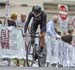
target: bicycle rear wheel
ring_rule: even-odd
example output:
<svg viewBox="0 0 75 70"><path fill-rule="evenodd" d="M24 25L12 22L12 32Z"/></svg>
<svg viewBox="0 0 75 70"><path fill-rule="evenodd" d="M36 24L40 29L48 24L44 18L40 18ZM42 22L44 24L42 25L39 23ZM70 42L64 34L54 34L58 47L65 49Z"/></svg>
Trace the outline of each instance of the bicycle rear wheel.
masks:
<svg viewBox="0 0 75 70"><path fill-rule="evenodd" d="M44 47L42 52L40 52L40 46L39 49L39 54L43 53L42 54L42 57L38 55L38 63L39 67L45 67L46 65L46 61L47 51L47 47L46 46Z"/></svg>

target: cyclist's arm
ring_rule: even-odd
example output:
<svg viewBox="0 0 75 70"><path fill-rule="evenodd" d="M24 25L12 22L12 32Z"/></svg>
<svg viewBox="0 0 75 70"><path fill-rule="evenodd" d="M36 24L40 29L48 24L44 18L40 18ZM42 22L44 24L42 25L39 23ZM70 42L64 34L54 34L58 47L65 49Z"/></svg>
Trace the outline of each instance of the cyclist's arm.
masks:
<svg viewBox="0 0 75 70"><path fill-rule="evenodd" d="M46 25L47 15L45 13L43 16L42 27L42 32L46 32Z"/></svg>
<svg viewBox="0 0 75 70"><path fill-rule="evenodd" d="M24 28L24 32L26 33L29 23L32 17L32 12L30 12L28 17L27 20L27 21Z"/></svg>

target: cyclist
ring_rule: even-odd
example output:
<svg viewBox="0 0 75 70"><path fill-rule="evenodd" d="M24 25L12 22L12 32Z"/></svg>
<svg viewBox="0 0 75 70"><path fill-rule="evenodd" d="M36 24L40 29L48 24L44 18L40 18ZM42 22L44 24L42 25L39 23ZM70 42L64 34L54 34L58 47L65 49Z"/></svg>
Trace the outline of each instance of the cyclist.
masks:
<svg viewBox="0 0 75 70"><path fill-rule="evenodd" d="M37 5L35 6L33 6L32 10L29 14L27 21L25 25L25 33L26 33L29 23L32 17L33 19L31 27L31 33L34 34L35 34L36 31L38 27L39 24L40 26L40 42L41 52L42 52L45 45L45 41L44 38L45 40L44 36L45 38L46 26L46 17L47 17L45 12L41 10L41 7Z"/></svg>

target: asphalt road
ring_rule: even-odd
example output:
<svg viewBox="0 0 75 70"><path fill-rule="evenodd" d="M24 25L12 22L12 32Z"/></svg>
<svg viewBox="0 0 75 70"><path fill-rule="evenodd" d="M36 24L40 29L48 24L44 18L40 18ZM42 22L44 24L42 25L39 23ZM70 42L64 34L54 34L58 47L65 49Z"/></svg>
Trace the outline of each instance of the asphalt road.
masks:
<svg viewBox="0 0 75 70"><path fill-rule="evenodd" d="M4 62L5 63L2 62L1 64L0 62L0 70L75 70L75 68L69 67L51 67L53 66L47 67L38 67L37 61L33 66L34 67L25 67L21 66L17 67L19 66L13 66L11 63L11 66L7 66L7 63ZM4 65L1 65L3 63Z"/></svg>
<svg viewBox="0 0 75 70"><path fill-rule="evenodd" d="M39 67L41 68L37 67L0 67L0 70L75 70L75 68L59 68L47 67Z"/></svg>
<svg viewBox="0 0 75 70"><path fill-rule="evenodd" d="M23 67L23 66L19 66L19 67L18 66L13 66L12 64L11 66L7 66L7 64L4 63L5 65L2 65L0 64L0 70L75 70L75 68L72 68L72 67L52 67L51 65L50 67L38 67L38 65L37 62L33 65L33 67ZM3 63L3 62L2 62Z"/></svg>

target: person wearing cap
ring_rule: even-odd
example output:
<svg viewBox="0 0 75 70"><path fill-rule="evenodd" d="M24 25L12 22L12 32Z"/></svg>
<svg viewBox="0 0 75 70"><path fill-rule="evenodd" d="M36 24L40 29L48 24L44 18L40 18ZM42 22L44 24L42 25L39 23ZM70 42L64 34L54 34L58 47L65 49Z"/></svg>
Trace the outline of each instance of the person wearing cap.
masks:
<svg viewBox="0 0 75 70"><path fill-rule="evenodd" d="M40 33L39 36L40 34L40 40L39 45L40 49L36 52L39 52L38 56L36 55L34 55L34 60L36 61L37 58L40 57L45 58L46 57L46 52L45 53L44 48L46 50L45 47L46 49L45 43L45 39L46 27L46 23L47 17L46 13L42 10L40 6L36 5L32 7L32 11L30 11L30 12L27 19L24 29L24 35L28 34L27 33L28 26L32 18L33 18L31 25L31 34L30 32L31 36L34 36L32 37L31 38L31 44L32 44L36 43L33 41L35 41L35 37L34 37L36 33L39 26L41 27L39 28L40 30L39 29ZM44 59L42 63L43 63L43 66L46 62L46 60ZM41 66L41 65L40 64L40 66ZM44 56L45 56L45 57L44 57Z"/></svg>
<svg viewBox="0 0 75 70"><path fill-rule="evenodd" d="M42 53L44 46L45 48L44 44L45 46L45 40L44 36L45 38L46 27L46 23L47 17L46 13L42 10L40 6L36 5L32 7L32 10L29 14L24 28L25 35L26 34L30 20L33 18L33 20L31 26L31 32L33 36L36 32L39 25L40 25L40 45L41 51ZM33 37L32 39L34 39Z"/></svg>
<svg viewBox="0 0 75 70"><path fill-rule="evenodd" d="M58 16L56 15L54 15L52 20L47 23L47 28L46 26L47 30L47 34L52 37L55 38L61 38L61 36L59 36L55 30L55 24L57 24L58 20Z"/></svg>

